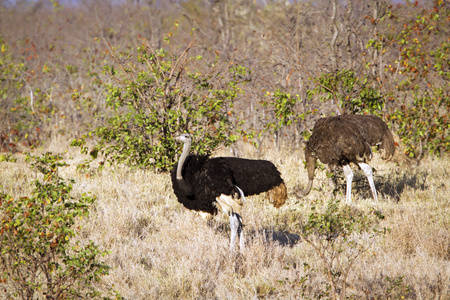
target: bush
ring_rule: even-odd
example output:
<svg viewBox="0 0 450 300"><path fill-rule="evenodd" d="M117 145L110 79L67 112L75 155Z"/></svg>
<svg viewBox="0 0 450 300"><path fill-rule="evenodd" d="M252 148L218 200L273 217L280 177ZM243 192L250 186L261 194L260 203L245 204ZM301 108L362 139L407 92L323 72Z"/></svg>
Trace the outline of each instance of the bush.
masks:
<svg viewBox="0 0 450 300"><path fill-rule="evenodd" d="M83 246L79 241L73 242L78 228L74 228L76 220L88 216L90 207L94 202L96 198L84 194L79 198L75 198L70 195L74 181L70 178L67 183L58 174L58 169L67 165L60 156L47 153L40 157L28 156L33 168L43 174L43 179L34 181L34 189L31 197L22 197L16 199L4 193L0 193L0 244L1 248L0 265L0 283L3 283L9 296L24 299L44 298L49 299L77 298L88 299L100 297L101 293L94 288L93 283L99 281L101 276L108 274L109 267L97 259L99 255L106 255L92 241Z"/></svg>
<svg viewBox="0 0 450 300"><path fill-rule="evenodd" d="M326 290L323 295L330 296L331 299L337 299L339 294L340 299L346 299L347 280L355 262L370 246L374 242L377 235L385 233L386 229L380 231L377 227L378 219L385 218L377 211L373 211L369 214L347 206L340 208L339 201L334 202L330 200L324 212L317 211L316 207L312 207L307 221L299 225L302 237L314 250L319 256L323 264L323 270L327 279L328 283Z"/></svg>
<svg viewBox="0 0 450 300"><path fill-rule="evenodd" d="M382 52L376 63L384 67L382 77L384 83L379 84L380 89L390 88L384 92L391 101L388 110L387 120L394 124L395 129L405 147L405 154L412 158L419 160L426 154L437 155L450 151L450 121L448 115L450 107L450 44L448 40L449 30L448 21L450 17L450 9L444 0L434 0L431 8L424 9L405 20L403 15L388 11L380 23L385 29L386 33L377 35L367 46L368 48L379 47L392 49L388 52ZM388 78L391 84L386 84ZM410 3L413 7L418 5Z"/></svg>
<svg viewBox="0 0 450 300"><path fill-rule="evenodd" d="M87 137L98 138L97 143L90 153L92 158L96 158L98 154L102 154L108 162L124 163L134 167L148 167L163 171L169 169L175 161L176 152L180 147L175 143L174 136L183 132L190 132L196 140L194 149L201 154L209 154L220 145L229 145L238 140L238 134L248 137L246 133L240 130L233 110L234 100L243 93L239 86L248 76L248 70L235 63L221 63L216 60L211 62L201 56L189 57L188 53L194 44L195 37L181 54L176 54L174 49L168 50L163 49L155 50L145 41L137 50L137 57L128 54L110 53L116 64L106 68L106 73L114 79L114 84L109 84L106 102L111 110L108 115L97 116L105 119L104 124L80 139L74 140L72 145L81 147L85 153L89 152L84 142Z"/></svg>
<svg viewBox="0 0 450 300"><path fill-rule="evenodd" d="M340 110L341 114L350 113L350 114L361 113L379 114L382 110L384 106L384 97L380 92L369 85L370 81L364 76L358 78L353 70L341 70L334 73L330 73L322 74L313 80L317 86L313 89L308 90L308 97L311 98L318 95L321 101L332 100Z"/></svg>
<svg viewBox="0 0 450 300"><path fill-rule="evenodd" d="M41 80L39 76L27 69L25 64L13 56L7 45L0 35L0 151L18 152L18 143L33 147L40 144L41 140L41 129L47 118L50 110L53 110L46 99L48 99L46 92L38 88L33 89L29 83L33 75Z"/></svg>

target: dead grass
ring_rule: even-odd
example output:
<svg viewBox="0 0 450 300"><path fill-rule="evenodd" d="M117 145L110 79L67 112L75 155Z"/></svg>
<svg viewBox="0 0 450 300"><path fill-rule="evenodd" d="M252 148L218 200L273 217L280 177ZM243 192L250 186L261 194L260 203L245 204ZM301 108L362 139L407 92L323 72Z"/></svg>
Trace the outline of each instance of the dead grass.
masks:
<svg viewBox="0 0 450 300"><path fill-rule="evenodd" d="M328 200L335 198L345 200L345 187L341 186L335 196L324 171L317 171L312 193L300 201L290 195L285 205L278 209L274 208L263 195L248 198L242 212L245 228L246 249L243 253L231 254L229 250L229 232L228 217L220 214L207 223L198 214L187 210L178 203L171 187L170 176L143 170L131 170L122 166L107 168L103 173L84 174L76 171L76 164L85 159L71 148L65 155L71 166L64 170L64 176L75 178L74 194L89 192L98 197L89 219L84 221L80 235L81 240L92 240L112 253L104 259L113 268L103 283L113 285L127 299L292 299L326 297L326 279L321 271L321 261L308 244L301 241L297 225L308 216L311 206L323 207ZM401 166L375 158L372 164L375 168L375 181L379 194L379 203L374 203L367 182L361 172L355 172L354 199L359 210L367 212L374 208L386 217L379 225L390 229L385 236L380 236L357 261L350 272L348 292L358 299L380 299L404 297L410 299L450 299L450 195L448 187L450 160L448 156L440 159L425 158L419 166L405 165ZM302 167L303 153L285 151L279 154L267 149L261 153L249 151L242 156L272 160L282 173L289 193L295 186L307 184L307 173ZM0 181L5 192L14 196L25 195L31 190L30 183L36 176L27 166L19 154L17 163L0 162ZM49 145L53 152L61 151L60 142Z"/></svg>

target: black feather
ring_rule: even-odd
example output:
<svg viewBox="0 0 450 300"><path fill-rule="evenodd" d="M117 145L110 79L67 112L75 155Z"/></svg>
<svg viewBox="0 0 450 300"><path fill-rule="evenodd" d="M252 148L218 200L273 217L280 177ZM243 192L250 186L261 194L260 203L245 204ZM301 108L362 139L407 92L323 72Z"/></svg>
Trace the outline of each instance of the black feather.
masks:
<svg viewBox="0 0 450 300"><path fill-rule="evenodd" d="M172 170L172 185L179 202L189 209L199 211L207 212L213 214L217 213L217 209L214 205L215 199L221 195L233 195L236 199L239 195L235 187L238 186L246 196L256 195L269 190L283 183L280 172L277 169L274 164L266 160L254 160L231 157L227 157L209 158L206 156L188 155L182 169L182 174L185 183L181 180L177 180L176 175L177 163Z"/></svg>

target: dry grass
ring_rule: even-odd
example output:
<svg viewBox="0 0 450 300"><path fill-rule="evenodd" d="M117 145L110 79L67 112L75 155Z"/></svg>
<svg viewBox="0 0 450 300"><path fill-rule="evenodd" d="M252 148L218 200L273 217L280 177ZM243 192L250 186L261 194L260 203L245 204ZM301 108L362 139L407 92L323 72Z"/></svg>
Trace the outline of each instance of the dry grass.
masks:
<svg viewBox="0 0 450 300"><path fill-rule="evenodd" d="M321 271L321 263L317 255L307 243L301 241L297 225L308 216L312 204L321 207L334 197L324 171L317 171L312 193L300 201L290 195L285 205L278 209L274 208L263 195L249 197L242 211L247 249L241 254L230 254L228 217L220 214L207 223L197 214L182 207L173 194L169 175L120 167L108 168L102 173L87 175L76 171L76 164L85 159L72 149L65 155L71 166L64 170L64 176L75 178L74 194L90 192L98 198L89 218L83 223L80 239L93 241L112 253L104 259L113 268L104 283L112 285L127 299L282 299L314 298L325 294L326 278ZM382 212L386 218L378 225L391 229L385 236L379 236L357 260L350 273L348 290L350 295L362 299L380 299L405 297L411 299L450 299L450 196L448 184L450 161L449 156L438 159L426 158L419 166L407 165L401 166L375 158L372 164L375 168L375 181L380 197L379 203L374 203L367 182L361 172L356 172L353 195L357 210L369 212L372 207ZM303 154L284 151L281 155L267 149L262 155L250 150L241 154L247 157L257 157L272 160L282 173L289 191L299 184L307 184L307 173L301 166ZM0 162L0 180L5 192L14 196L27 194L31 191L30 183L36 176L23 161L23 157L18 156L18 163ZM345 189L343 183L335 198L345 200ZM54 152L62 151L57 142L48 146ZM305 262L312 268L304 269ZM302 279L307 279L302 286Z"/></svg>

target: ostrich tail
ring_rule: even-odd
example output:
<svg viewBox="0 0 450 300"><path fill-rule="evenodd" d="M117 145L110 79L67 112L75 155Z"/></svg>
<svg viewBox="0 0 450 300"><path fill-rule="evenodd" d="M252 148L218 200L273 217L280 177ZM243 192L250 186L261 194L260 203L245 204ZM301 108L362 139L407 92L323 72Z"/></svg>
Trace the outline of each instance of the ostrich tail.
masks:
<svg viewBox="0 0 450 300"><path fill-rule="evenodd" d="M386 160L391 158L394 155L395 151L395 142L392 134L390 131L386 131L386 132L383 137L382 144L382 151L383 149L382 159Z"/></svg>
<svg viewBox="0 0 450 300"><path fill-rule="evenodd" d="M268 191L266 195L269 200L273 205L274 207L278 208L282 206L285 202L287 198L287 189L283 181L277 186L273 187L272 189Z"/></svg>

